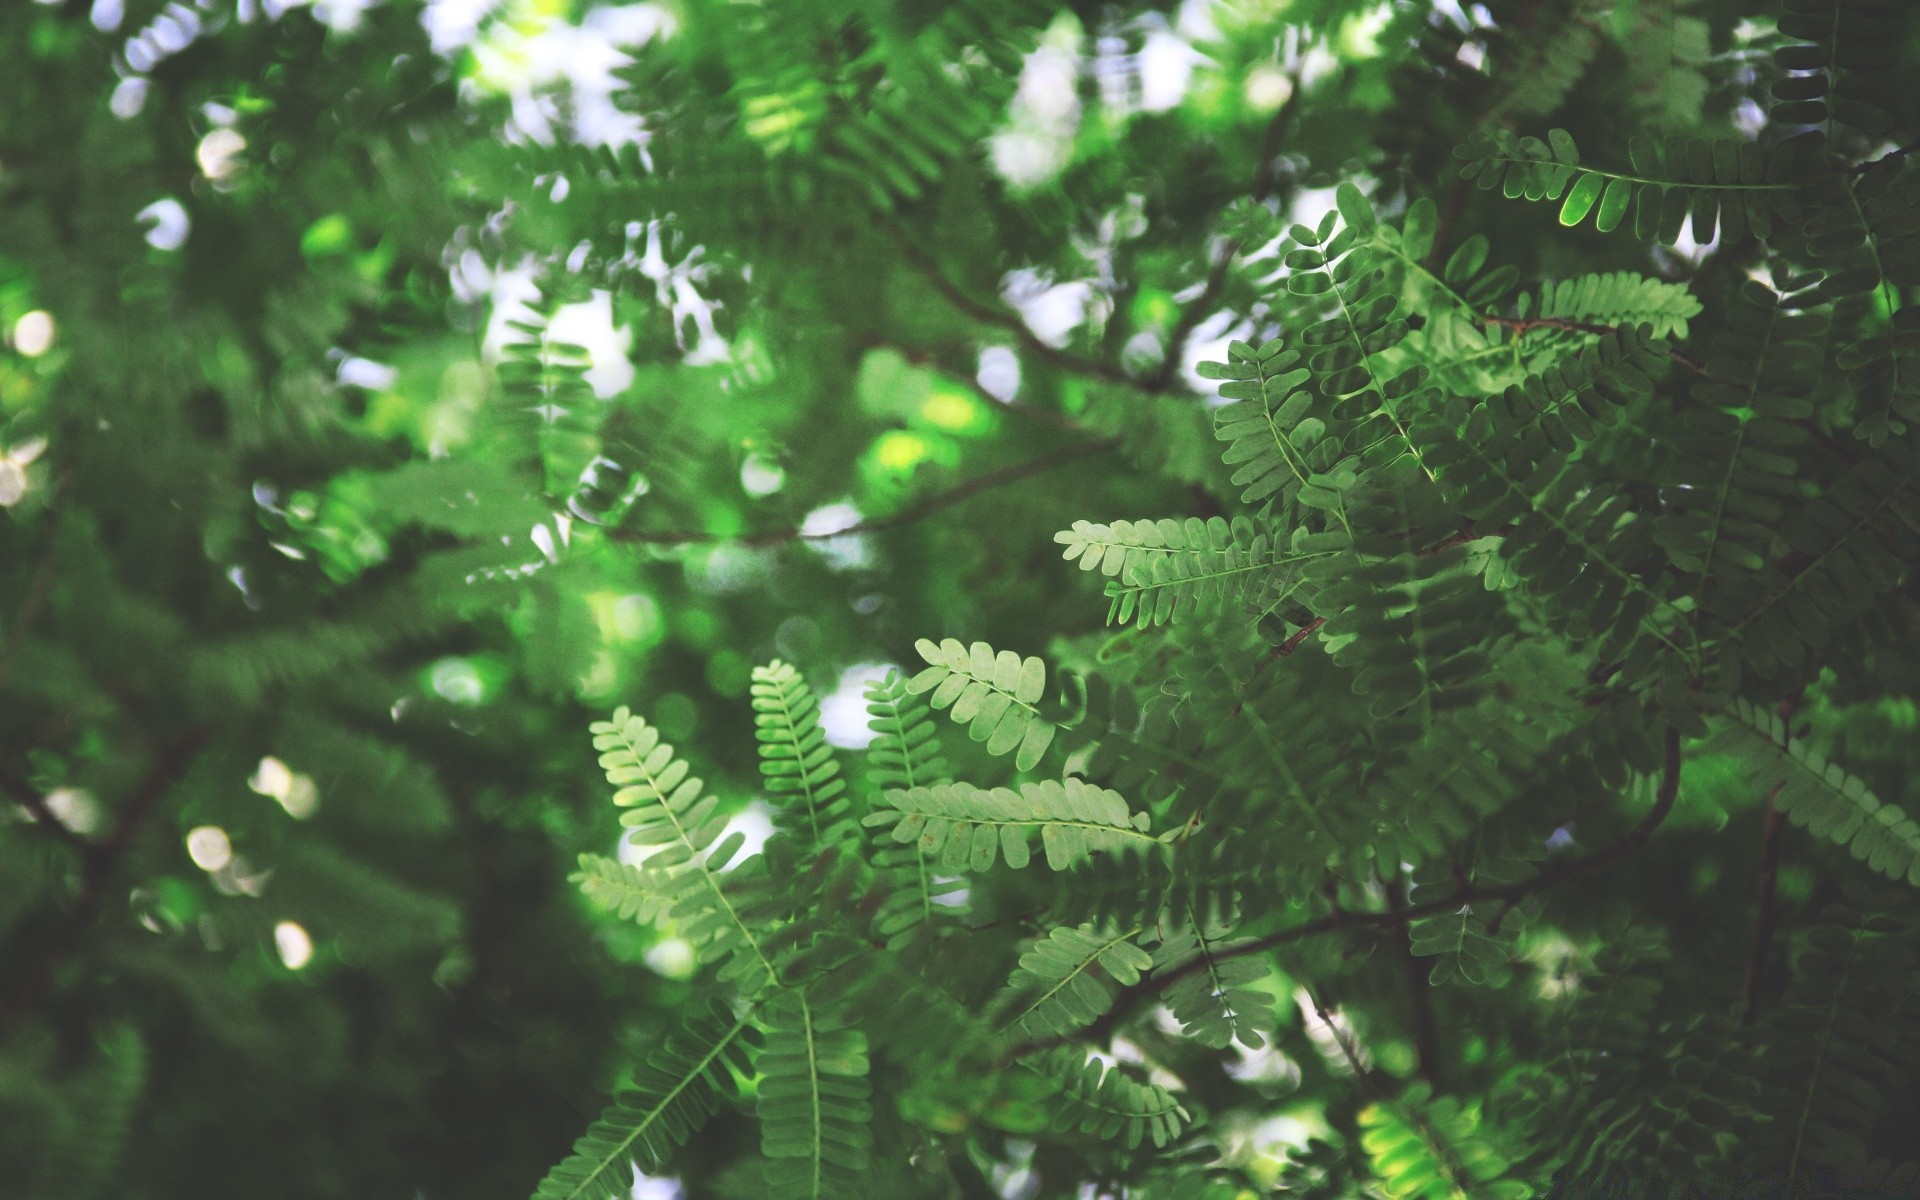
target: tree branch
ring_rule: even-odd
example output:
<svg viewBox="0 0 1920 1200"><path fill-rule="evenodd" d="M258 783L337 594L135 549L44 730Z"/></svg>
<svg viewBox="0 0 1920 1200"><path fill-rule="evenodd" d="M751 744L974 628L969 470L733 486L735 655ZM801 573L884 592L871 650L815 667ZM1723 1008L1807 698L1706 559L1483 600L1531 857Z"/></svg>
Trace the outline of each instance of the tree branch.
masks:
<svg viewBox="0 0 1920 1200"><path fill-rule="evenodd" d="M1668 725L1664 737L1664 767L1654 806L1639 822L1599 849L1573 860L1549 865L1533 878L1506 885L1487 887L1469 885L1434 901L1377 911L1334 910L1330 915L1199 956L1123 988L1106 1014L1076 1034L1023 1045L1015 1050L1015 1057L1068 1042L1109 1036L1132 1008L1180 981L1207 969L1208 963L1264 952L1286 944L1333 931L1360 928L1389 928L1486 900L1514 901L1589 874L1641 849L1671 812L1678 795L1682 759L1679 729Z"/></svg>
<svg viewBox="0 0 1920 1200"><path fill-rule="evenodd" d="M1138 390L1155 390L1116 367L1076 355L1051 345L1038 337L1018 313L1005 307L986 303L972 296L948 278L943 269L899 228L889 224L887 229L904 257L954 309L974 320L1009 332L1020 346L1033 356L1061 370Z"/></svg>
<svg viewBox="0 0 1920 1200"><path fill-rule="evenodd" d="M1081 458L1105 453L1119 446L1119 437L1108 437L1076 443L1026 461L988 472L926 497L894 513L831 531L807 532L795 526L731 536L695 531L669 531L659 532L611 530L607 535L611 541L653 545L732 544L760 548L797 541L813 541L876 532L914 523L984 492L1038 475Z"/></svg>
<svg viewBox="0 0 1920 1200"><path fill-rule="evenodd" d="M9 771L0 772L0 783L33 818L36 827L42 828L59 840L78 850L83 854L91 853L94 847L92 842L68 826L48 807L45 797L29 784Z"/></svg>
<svg viewBox="0 0 1920 1200"><path fill-rule="evenodd" d="M1620 333L1622 327L1557 317L1518 318L1486 313L1477 316L1484 323L1508 329L1517 335L1538 329L1551 329L1604 335ZM1667 358L1694 373L1710 379L1714 378L1700 361L1675 348L1668 347Z"/></svg>
<svg viewBox="0 0 1920 1200"><path fill-rule="evenodd" d="M79 889L74 903L56 923L34 963L20 963L13 994L0 1009L0 1037L19 1018L35 1006L51 984L59 966L79 950L88 927L107 894L107 886L143 825L174 785L184 776L210 737L210 730L196 727L181 734L160 751L129 795L104 838L88 843L82 857Z"/></svg>

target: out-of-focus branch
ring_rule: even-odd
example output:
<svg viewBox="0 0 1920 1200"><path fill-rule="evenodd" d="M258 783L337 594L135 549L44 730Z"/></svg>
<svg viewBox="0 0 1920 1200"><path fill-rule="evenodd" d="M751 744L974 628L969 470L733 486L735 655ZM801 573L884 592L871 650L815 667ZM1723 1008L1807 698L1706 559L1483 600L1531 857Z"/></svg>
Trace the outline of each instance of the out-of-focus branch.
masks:
<svg viewBox="0 0 1920 1200"><path fill-rule="evenodd" d="M971 478L943 491L936 492L892 514L866 520L842 528L809 532L799 527L786 527L733 536L694 531L671 531L655 532L613 529L607 533L610 541L665 546L727 543L751 547L765 547L797 541L813 541L875 532L913 524L981 493L1038 475L1076 460L1108 452L1120 445L1117 436L1075 443L1040 456Z"/></svg>

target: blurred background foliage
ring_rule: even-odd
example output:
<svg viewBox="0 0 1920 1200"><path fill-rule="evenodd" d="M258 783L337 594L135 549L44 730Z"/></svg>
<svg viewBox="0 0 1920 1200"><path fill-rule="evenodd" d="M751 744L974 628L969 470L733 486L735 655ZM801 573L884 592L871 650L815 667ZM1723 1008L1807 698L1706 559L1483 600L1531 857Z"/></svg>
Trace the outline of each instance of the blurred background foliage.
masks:
<svg viewBox="0 0 1920 1200"><path fill-rule="evenodd" d="M1762 121L1753 79L1772 20L1730 0L1587 3L1264 0L1058 5L1029 0L596 3L574 0L10 0L0 16L0 619L0 1194L29 1200L524 1196L687 1005L694 962L684 941L601 913L565 882L579 851L612 852L618 832L583 729L611 706L633 702L673 742L707 748L701 768L752 837L769 828L752 755L751 667L782 657L820 693L830 740L865 744L864 688L926 637L980 639L1024 655L1091 645L1102 611L1051 538L1076 515L1220 514L1233 495L1196 365L1264 323L1272 264L1235 258L1258 209L1312 225L1354 179L1383 207L1432 194L1448 231L1501 229L1498 258L1528 279L1625 269L1687 279L1703 252L1559 229L1551 210L1452 185L1452 149L1477 127L1560 124L1595 146L1632 127L1750 133ZM1341 1063L1278 1057L1249 1083L1212 1082L1249 1180L1349 1179L1312 1135L1353 1117ZM1885 796L1911 795L1912 701L1837 695L1810 719ZM974 1196L1067 1177L1021 1159L1022 1110L1011 1100L975 1142ZM688 1149L685 1186L702 1196L754 1142L749 1124L725 1118ZM1458 1051L1467 1064L1522 1053L1490 1019ZM1683 808L1675 871L1725 811ZM1381 1018L1380 1067L1409 1072L1416 1047ZM963 778L994 774L979 746L950 738ZM1730 766L1704 758L1700 786L1739 790ZM1805 900L1814 880L1788 865L1782 896ZM1298 1040L1311 1017L1279 1006Z"/></svg>

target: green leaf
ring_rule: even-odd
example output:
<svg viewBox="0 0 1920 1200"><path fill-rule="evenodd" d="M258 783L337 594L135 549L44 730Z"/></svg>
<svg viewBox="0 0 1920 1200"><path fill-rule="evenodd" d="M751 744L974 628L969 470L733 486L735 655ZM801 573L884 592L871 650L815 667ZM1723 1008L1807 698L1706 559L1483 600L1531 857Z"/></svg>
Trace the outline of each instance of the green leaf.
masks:
<svg viewBox="0 0 1920 1200"><path fill-rule="evenodd" d="M1559 215L1559 222L1564 226L1577 226L1594 207L1601 196L1604 180L1600 175L1585 173L1579 176L1567 193Z"/></svg>

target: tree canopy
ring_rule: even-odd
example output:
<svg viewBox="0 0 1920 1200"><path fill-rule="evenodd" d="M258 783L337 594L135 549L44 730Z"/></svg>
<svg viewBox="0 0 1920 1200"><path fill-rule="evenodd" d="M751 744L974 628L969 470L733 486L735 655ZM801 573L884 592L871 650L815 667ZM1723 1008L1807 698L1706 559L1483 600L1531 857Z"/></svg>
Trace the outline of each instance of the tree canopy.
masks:
<svg viewBox="0 0 1920 1200"><path fill-rule="evenodd" d="M1919 772L1920 552L1920 9L1897 0L1245 0L1049 5L1034 0L13 0L0 19L0 786L0 1195L32 1200L289 1197L1327 1198L1920 1194Z"/></svg>

